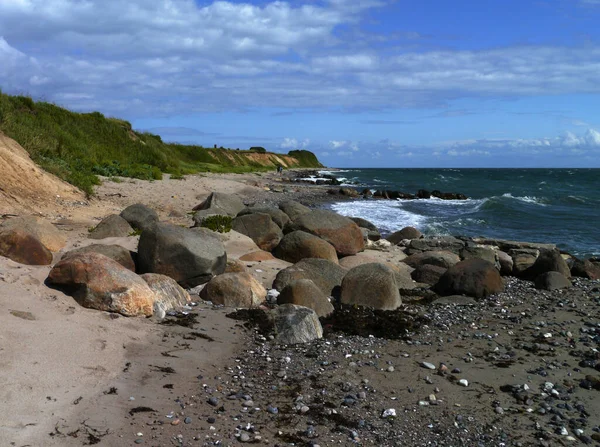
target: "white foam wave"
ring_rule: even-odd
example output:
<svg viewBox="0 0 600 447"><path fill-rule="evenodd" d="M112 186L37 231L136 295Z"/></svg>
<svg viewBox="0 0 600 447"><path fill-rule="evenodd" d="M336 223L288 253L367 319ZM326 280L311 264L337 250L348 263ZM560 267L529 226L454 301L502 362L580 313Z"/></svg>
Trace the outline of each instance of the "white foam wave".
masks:
<svg viewBox="0 0 600 447"><path fill-rule="evenodd" d="M418 228L424 226L427 217L403 209L402 204L395 200L369 200L365 201L339 202L331 205L331 209L342 215L350 217L360 217L368 220L384 232L395 232L407 226L412 226Z"/></svg>
<svg viewBox="0 0 600 447"><path fill-rule="evenodd" d="M514 199L525 203L530 203L535 204L541 206L546 206L545 200L544 198L540 198L533 196L514 196L510 193L506 193L502 195L502 197Z"/></svg>
<svg viewBox="0 0 600 447"><path fill-rule="evenodd" d="M338 173L349 172L354 172L351 170L336 170L332 171L328 170L321 170L317 171L319 175L330 175L334 176Z"/></svg>

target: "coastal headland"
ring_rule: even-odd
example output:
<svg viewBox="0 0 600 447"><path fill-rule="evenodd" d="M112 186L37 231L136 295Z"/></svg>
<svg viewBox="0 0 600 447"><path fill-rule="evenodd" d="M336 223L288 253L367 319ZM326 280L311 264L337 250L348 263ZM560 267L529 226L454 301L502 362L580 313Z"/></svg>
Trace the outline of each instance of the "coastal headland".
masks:
<svg viewBox="0 0 600 447"><path fill-rule="evenodd" d="M557 250L554 245L481 238L424 236L412 227L384 237L366 220L341 217L321 206L332 198L332 188L289 181L300 174L272 172L233 174L206 173L152 181L106 176L90 198L56 179L51 195L14 191L1 202L0 249L0 342L1 356L0 435L3 445L26 446L138 446L329 445L597 445L600 441L600 355L600 286L597 260L579 260ZM361 200L336 190L336 200Z"/></svg>

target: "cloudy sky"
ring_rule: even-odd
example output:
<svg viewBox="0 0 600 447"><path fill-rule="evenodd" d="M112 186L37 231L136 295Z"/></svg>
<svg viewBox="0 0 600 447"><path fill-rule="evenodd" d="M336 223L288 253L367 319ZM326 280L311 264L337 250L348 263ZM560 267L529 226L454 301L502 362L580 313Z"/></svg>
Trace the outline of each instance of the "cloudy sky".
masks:
<svg viewBox="0 0 600 447"><path fill-rule="evenodd" d="M97 111L131 120L136 128L158 132L165 140L240 148L258 145L280 152L301 148L312 150L329 166L437 167L442 166L540 167L545 166L600 167L600 0L291 0L287 1L113 0L0 0L0 87L4 93L23 93L80 111Z"/></svg>

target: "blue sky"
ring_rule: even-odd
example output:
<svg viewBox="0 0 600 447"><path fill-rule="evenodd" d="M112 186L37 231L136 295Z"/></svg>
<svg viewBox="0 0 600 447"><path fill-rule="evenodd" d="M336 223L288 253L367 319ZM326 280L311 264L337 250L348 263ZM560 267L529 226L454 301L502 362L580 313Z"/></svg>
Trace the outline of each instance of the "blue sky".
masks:
<svg viewBox="0 0 600 447"><path fill-rule="evenodd" d="M327 166L447 167L600 167L600 0L410 0L305 0L277 1L109 0L0 0L0 86L5 93L24 93L80 111L97 111L131 120L136 128L158 132L165 140L240 148L261 145L278 153L300 148L312 149Z"/></svg>

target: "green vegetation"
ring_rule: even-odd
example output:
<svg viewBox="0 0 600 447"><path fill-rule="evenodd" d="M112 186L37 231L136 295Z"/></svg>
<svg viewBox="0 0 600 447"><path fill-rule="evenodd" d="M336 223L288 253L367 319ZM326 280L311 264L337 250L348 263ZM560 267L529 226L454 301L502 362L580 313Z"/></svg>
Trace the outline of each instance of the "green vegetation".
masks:
<svg viewBox="0 0 600 447"><path fill-rule="evenodd" d="M263 147L257 146L253 146L255 147L250 147L250 151L261 153L265 153L267 152L265 148Z"/></svg>
<svg viewBox="0 0 600 447"><path fill-rule="evenodd" d="M161 179L163 173L170 173L175 180L185 175L200 172L230 172L239 173L274 169L280 163L276 158L280 155L259 151L243 151L223 149L209 149L199 146L172 144L164 143L160 137L147 132L134 131L130 123L121 119L106 117L99 112L85 113L76 113L46 102L36 102L29 96L10 96L0 92L0 131L16 141L27 150L33 160L43 168L81 189L89 195L93 194L93 187L100 183L98 175L109 177L128 177L148 180ZM307 151L291 151L290 155L297 159L289 167L321 167L315 155Z"/></svg>
<svg viewBox="0 0 600 447"><path fill-rule="evenodd" d="M201 226L220 233L226 233L232 230L232 219L230 216L222 215L213 215L206 218L202 220Z"/></svg>
<svg viewBox="0 0 600 447"><path fill-rule="evenodd" d="M307 150L293 150L289 152L288 151L288 155L293 157L298 160L300 167L324 167L318 160L315 154Z"/></svg>

